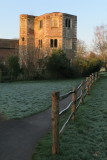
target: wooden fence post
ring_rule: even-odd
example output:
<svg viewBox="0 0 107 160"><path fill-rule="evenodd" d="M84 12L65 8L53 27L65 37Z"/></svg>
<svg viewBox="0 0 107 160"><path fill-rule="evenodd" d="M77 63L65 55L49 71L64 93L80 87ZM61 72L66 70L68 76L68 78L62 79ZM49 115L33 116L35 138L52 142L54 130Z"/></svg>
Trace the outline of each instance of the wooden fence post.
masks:
<svg viewBox="0 0 107 160"><path fill-rule="evenodd" d="M90 81L89 83L90 77L86 77L86 91L87 95L89 95L90 83L89 85Z"/></svg>
<svg viewBox="0 0 107 160"><path fill-rule="evenodd" d="M83 96L84 92L84 81L82 81L81 90L81 95L82 93L81 98L81 103L85 102L84 101L84 94Z"/></svg>
<svg viewBox="0 0 107 160"><path fill-rule="evenodd" d="M58 92L53 92L52 95L52 154L58 154L59 152L59 97L60 93Z"/></svg>
<svg viewBox="0 0 107 160"><path fill-rule="evenodd" d="M76 106L77 93L76 88L74 88L73 91L72 95L72 99L73 103L71 107L71 112L75 114L72 116L72 118L73 122L75 119Z"/></svg>

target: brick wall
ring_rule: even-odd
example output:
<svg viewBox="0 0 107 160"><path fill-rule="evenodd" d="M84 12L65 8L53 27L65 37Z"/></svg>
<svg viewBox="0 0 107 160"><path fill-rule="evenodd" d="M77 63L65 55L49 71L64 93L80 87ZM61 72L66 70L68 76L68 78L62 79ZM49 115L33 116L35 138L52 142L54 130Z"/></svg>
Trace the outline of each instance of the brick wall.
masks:
<svg viewBox="0 0 107 160"><path fill-rule="evenodd" d="M0 39L0 61L6 61L9 56L18 54L18 50L19 42L18 40L10 39Z"/></svg>

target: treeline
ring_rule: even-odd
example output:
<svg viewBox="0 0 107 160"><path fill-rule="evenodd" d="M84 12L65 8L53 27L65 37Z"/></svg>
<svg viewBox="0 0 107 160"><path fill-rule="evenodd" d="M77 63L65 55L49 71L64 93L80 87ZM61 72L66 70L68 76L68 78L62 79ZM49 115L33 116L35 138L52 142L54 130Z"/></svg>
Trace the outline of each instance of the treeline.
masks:
<svg viewBox="0 0 107 160"><path fill-rule="evenodd" d="M8 57L6 62L5 60L5 64L4 61L1 61L0 64L0 80L1 82L6 81L12 81L17 80L19 75L21 74L22 70L20 68L19 61L19 57L16 55L15 55Z"/></svg>
<svg viewBox="0 0 107 160"><path fill-rule="evenodd" d="M30 59L28 60L27 67L24 67L24 66L20 68L18 56L10 56L5 64L1 60L0 65L0 81L7 80L12 80L10 81L17 80L26 80L45 79L70 78L90 75L92 72L96 72L99 71L102 66L107 70L107 25L100 25L102 26L97 26L95 29L93 43L93 47L92 45L91 50L90 52L87 46L84 41L80 40L77 40L77 53L75 57L71 60L67 59L66 54L61 50L54 50L52 55L38 60L39 61L33 64L32 63Z"/></svg>
<svg viewBox="0 0 107 160"><path fill-rule="evenodd" d="M77 55L76 57L72 59L72 61L67 58L65 53L61 50L55 50L52 55L43 59L38 60L39 67L32 66L31 63L28 68L20 68L18 56L14 55L9 57L6 64L0 63L0 77L1 81L6 81L23 80L27 80L46 79L61 79L78 77L87 76L94 72L98 72L103 64L103 62L99 56L93 53L84 57L84 56Z"/></svg>

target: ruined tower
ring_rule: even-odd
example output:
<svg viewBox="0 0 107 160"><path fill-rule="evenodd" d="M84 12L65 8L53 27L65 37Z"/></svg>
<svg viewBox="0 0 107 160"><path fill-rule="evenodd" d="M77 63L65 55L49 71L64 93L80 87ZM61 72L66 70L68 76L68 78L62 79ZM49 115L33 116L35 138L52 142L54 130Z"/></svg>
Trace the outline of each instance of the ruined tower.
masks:
<svg viewBox="0 0 107 160"><path fill-rule="evenodd" d="M65 51L66 55L69 59L71 59L75 56L76 52L77 31L77 18L76 16L64 13L56 12L52 12L54 13L48 13L40 16L20 15L20 33L19 46L20 64L26 66L27 66L30 61L30 63L34 63L39 59L41 59L52 54L53 49L62 49Z"/></svg>
<svg viewBox="0 0 107 160"><path fill-rule="evenodd" d="M35 52L35 44L34 29L34 21L35 17L34 16L26 15L20 15L20 31L19 46L19 50L20 64L26 66L27 68L28 62L28 61L32 62L33 61L33 57Z"/></svg>

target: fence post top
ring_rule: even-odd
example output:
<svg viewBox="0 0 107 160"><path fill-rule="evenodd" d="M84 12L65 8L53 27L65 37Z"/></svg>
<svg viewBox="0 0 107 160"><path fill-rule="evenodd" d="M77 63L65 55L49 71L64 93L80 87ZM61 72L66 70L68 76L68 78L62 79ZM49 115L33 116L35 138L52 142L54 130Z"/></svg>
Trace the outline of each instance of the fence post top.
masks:
<svg viewBox="0 0 107 160"><path fill-rule="evenodd" d="M59 97L60 93L59 91L54 91L53 93L52 91L52 96L55 96Z"/></svg>

